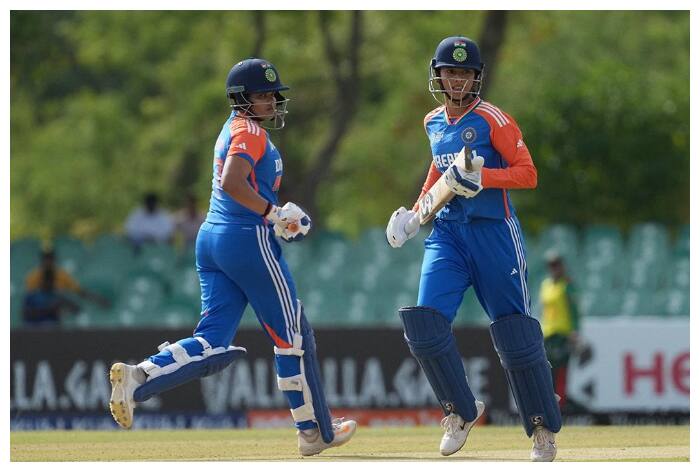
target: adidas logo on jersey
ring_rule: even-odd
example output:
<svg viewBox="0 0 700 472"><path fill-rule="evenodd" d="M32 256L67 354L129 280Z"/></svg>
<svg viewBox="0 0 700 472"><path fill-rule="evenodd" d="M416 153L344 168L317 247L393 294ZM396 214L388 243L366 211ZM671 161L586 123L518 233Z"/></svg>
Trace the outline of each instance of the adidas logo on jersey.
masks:
<svg viewBox="0 0 700 472"><path fill-rule="evenodd" d="M518 273L516 269L514 268L513 268L510 274L510 275L514 275Z"/></svg>
<svg viewBox="0 0 700 472"><path fill-rule="evenodd" d="M247 150L246 144L244 143L238 143L234 146L236 147L245 150Z"/></svg>

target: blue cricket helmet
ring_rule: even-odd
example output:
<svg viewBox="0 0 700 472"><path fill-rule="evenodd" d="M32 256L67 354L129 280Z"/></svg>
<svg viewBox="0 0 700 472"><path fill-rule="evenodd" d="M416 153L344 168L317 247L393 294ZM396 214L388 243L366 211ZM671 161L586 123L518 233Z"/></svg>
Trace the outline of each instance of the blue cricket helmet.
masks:
<svg viewBox="0 0 700 472"><path fill-rule="evenodd" d="M439 104L447 104L448 97L455 105L467 107L473 99L477 98L480 94L485 72L485 66L481 59L478 45L472 39L462 36L452 36L444 39L438 44L434 56L430 61L428 75L428 90ZM445 67L475 70L475 77L472 82L472 86L467 96L456 101L451 99L441 80L439 69Z"/></svg>
<svg viewBox="0 0 700 472"><path fill-rule="evenodd" d="M258 93L275 92L275 104L276 108L275 119L275 125L270 129L278 129L284 126L284 116L287 112L286 107L288 100L283 97L280 92L290 88L283 84L280 79L279 74L273 64L263 59L257 58L249 58L235 64L230 70L226 80L226 94L233 109L246 113L253 119L262 118L250 114L250 93Z"/></svg>
<svg viewBox="0 0 700 472"><path fill-rule="evenodd" d="M481 60L478 44L469 38L461 36L452 36L444 39L437 46L434 56L431 61L431 67L435 69L443 67L451 67L469 69L473 69L480 73L483 69L484 65Z"/></svg>
<svg viewBox="0 0 700 472"><path fill-rule="evenodd" d="M235 64L231 69L226 80L226 90L229 97L233 94L244 93L250 93L279 92L290 88L282 84L276 69L270 62L263 59L255 58L249 58Z"/></svg>

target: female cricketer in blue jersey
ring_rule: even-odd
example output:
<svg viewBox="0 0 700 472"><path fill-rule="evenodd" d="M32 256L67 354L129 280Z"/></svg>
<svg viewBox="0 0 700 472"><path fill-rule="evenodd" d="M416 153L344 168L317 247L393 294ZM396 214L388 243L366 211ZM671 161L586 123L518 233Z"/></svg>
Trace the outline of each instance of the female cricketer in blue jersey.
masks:
<svg viewBox="0 0 700 472"><path fill-rule="evenodd" d="M313 332L305 317L301 302L297 299L295 286L275 235L288 241L300 241L310 229L311 219L293 202L278 207L277 195L283 173L282 158L261 123L268 122L268 129L278 129L284 126L287 102L280 92L289 89L282 84L275 67L266 60L251 58L235 64L229 72L226 83L226 92L233 110L219 134L214 153L212 191L209 211L196 240L196 265L200 281L202 306L201 317L192 337L159 345L159 352L135 366L117 363L109 370L112 389L110 408L117 423L126 429L132 426L134 405L180 384L221 371L246 351L231 344L246 306L250 302L264 331L273 344L279 389L286 395L297 430L299 451L304 456L317 454L330 447L340 446L350 440L356 429L356 421L332 420L325 398L320 377Z"/></svg>
<svg viewBox="0 0 700 472"><path fill-rule="evenodd" d="M490 332L513 394L527 435L533 437L532 461L552 461L557 453L553 434L561 429L561 416L552 386L550 367L545 355L541 328L537 320L531 316L524 243L519 223L508 193L509 189L536 187L537 173L520 131L512 117L479 97L484 71L477 44L468 38L457 36L444 39L438 46L429 66L429 90L441 105L426 115L424 122L433 157L421 197L446 172L446 182L456 195L436 216L431 234L426 238L417 305L399 309L409 349L422 367L446 415L442 423L445 430L440 446L442 455L450 455L461 449L471 428L485 409L484 403L475 399L468 385L461 359L450 328L466 289L473 287L481 304L491 319ZM406 225L417 211L417 204L410 212L402 207L392 214L387 229L388 242L395 248L417 234L417 229L407 234ZM464 146L471 150L472 171L451 164Z"/></svg>

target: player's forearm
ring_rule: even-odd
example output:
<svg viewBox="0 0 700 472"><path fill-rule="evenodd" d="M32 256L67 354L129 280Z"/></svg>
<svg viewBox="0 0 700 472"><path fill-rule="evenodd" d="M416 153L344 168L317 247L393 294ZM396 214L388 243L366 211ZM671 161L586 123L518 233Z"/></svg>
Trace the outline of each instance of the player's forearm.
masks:
<svg viewBox="0 0 700 472"><path fill-rule="evenodd" d="M252 165L245 157L239 157L234 155L227 159L222 170L221 181L221 188L238 203L252 211L263 216L267 208L269 202L258 194L256 190L249 183L248 178L252 170Z"/></svg>
<svg viewBox="0 0 700 472"><path fill-rule="evenodd" d="M534 165L524 165L522 166L511 167L503 169L485 168L482 171L482 184L484 188L521 189L532 189L537 187L537 171Z"/></svg>
<svg viewBox="0 0 700 472"><path fill-rule="evenodd" d="M223 187L224 191L239 204L258 214L262 215L266 210L269 202L258 194L250 185L246 180L234 180Z"/></svg>

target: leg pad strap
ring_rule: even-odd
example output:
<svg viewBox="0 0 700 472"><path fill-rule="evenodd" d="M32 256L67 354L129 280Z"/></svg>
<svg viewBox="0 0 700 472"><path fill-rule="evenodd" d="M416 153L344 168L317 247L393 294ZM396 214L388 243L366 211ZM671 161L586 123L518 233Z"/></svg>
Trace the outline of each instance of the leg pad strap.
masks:
<svg viewBox="0 0 700 472"><path fill-rule="evenodd" d="M164 343L159 346L161 352L168 350L172 355L174 362L164 366L160 366L148 359L138 365L147 373L147 381L134 390L134 401L143 402L155 395L171 389L194 379L209 376L222 370L232 363L238 358L244 356L246 352L245 348L233 346L212 348L203 338L190 338L174 344ZM183 344L193 350L198 350L198 354L189 353ZM198 342L202 346L201 350L196 348Z"/></svg>
<svg viewBox="0 0 700 472"><path fill-rule="evenodd" d="M334 437L330 412L325 398L316 351L315 337L312 329L305 317L301 303L299 300L297 318L300 332L294 334L292 345L286 348L275 347L274 350L277 360L278 376L277 381L279 389L285 392L301 392L303 399L303 404L295 408L290 409L292 416L297 423L308 421L314 421L318 427L324 442L329 443L333 441ZM293 356L298 358L298 363L291 368L289 358Z"/></svg>

